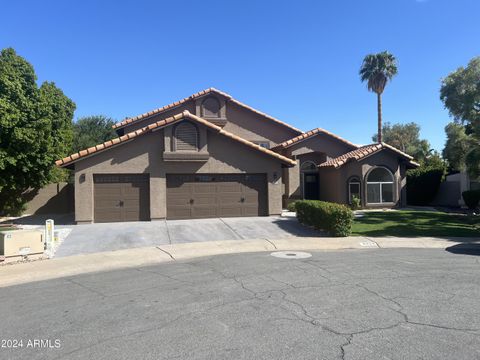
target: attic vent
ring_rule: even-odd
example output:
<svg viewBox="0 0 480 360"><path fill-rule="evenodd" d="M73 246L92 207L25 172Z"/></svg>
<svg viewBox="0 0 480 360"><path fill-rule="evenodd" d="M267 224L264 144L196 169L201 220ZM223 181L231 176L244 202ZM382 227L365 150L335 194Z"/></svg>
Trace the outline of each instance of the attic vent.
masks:
<svg viewBox="0 0 480 360"><path fill-rule="evenodd" d="M198 138L197 129L195 125L189 122L185 122L178 125L175 130L175 151L198 151Z"/></svg>
<svg viewBox="0 0 480 360"><path fill-rule="evenodd" d="M202 106L202 112L203 116L209 118L216 117L220 117L220 104L218 100L214 97L208 97L203 101Z"/></svg>

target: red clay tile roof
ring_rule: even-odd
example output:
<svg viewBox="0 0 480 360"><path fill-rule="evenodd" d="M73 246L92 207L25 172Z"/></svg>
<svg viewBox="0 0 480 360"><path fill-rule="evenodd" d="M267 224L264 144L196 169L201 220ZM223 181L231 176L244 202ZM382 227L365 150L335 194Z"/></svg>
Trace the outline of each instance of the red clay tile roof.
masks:
<svg viewBox="0 0 480 360"><path fill-rule="evenodd" d="M329 160L319 165L318 167L331 167L338 168L348 162L352 160L360 160L366 157L376 153L384 149L388 149L394 152L407 159L411 165L416 167L420 165L413 161L413 157L403 152L392 146L385 143L377 143L360 147L354 150L337 157Z"/></svg>
<svg viewBox="0 0 480 360"><path fill-rule="evenodd" d="M290 165L295 165L296 161L253 143L224 130L220 127L195 115L194 115L187 111L185 111L170 117L151 124L135 131L126 134L122 136L78 152L59 160L57 160L55 164L60 167L68 166L69 165L76 161L112 147L128 142L139 136L150 132L155 129L161 128L183 119L189 119L198 122L223 135L246 145L254 149L276 158Z"/></svg>
<svg viewBox="0 0 480 360"><path fill-rule="evenodd" d="M179 106L190 100L193 100L204 95L211 93L215 93L225 97L229 101L238 105L239 106L249 110L263 117L286 127L290 128L290 129L299 133L302 133L302 131L294 127L271 116L257 110L235 99L230 95L214 88L208 88L183 99L140 115L130 118L128 118L112 126L116 129L122 128L128 125L155 115L174 108Z"/></svg>
<svg viewBox="0 0 480 360"><path fill-rule="evenodd" d="M316 128L306 132L275 146L273 149L287 148L288 147L310 138L319 134L325 134L338 140L354 148L358 148L358 146L324 129L320 128Z"/></svg>

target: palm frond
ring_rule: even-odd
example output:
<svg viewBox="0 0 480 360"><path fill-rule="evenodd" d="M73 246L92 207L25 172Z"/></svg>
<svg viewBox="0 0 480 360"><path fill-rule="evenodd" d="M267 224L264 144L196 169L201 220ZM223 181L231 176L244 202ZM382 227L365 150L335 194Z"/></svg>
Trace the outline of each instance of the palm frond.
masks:
<svg viewBox="0 0 480 360"><path fill-rule="evenodd" d="M362 82L367 82L367 87L369 91L381 94L384 90L387 83L389 81L396 75L398 71L396 58L389 52L385 51L380 53L366 55L359 72L360 78Z"/></svg>

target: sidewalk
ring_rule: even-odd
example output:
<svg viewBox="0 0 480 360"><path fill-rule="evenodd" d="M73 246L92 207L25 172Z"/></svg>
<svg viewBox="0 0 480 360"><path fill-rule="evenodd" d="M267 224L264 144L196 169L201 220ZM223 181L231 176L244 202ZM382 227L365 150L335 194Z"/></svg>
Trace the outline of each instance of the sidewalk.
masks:
<svg viewBox="0 0 480 360"><path fill-rule="evenodd" d="M480 239L458 239L420 238L406 238L388 237L376 238L358 237L336 238L321 237L311 238L297 237L288 239L268 240L264 239L225 241L217 241L164 245L156 247L147 247L72 256L49 260L7 265L0 267L0 287L64 277L78 274L114 270L124 268L150 265L207 256L247 252L263 252L283 250L322 251L352 249L405 248L433 248L444 249L455 245L468 243L475 244L480 244Z"/></svg>

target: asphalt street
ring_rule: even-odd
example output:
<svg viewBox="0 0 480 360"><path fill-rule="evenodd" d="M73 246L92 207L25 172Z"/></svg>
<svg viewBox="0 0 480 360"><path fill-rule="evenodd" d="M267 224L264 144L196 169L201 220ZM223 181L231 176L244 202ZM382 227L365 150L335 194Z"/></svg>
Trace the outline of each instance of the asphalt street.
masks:
<svg viewBox="0 0 480 360"><path fill-rule="evenodd" d="M480 259L474 251L472 256L464 249L454 251L418 249L369 249L316 252L306 259L276 258L267 253L224 255L145 267L82 275L0 289L0 306L1 359L307 359L480 359Z"/></svg>

